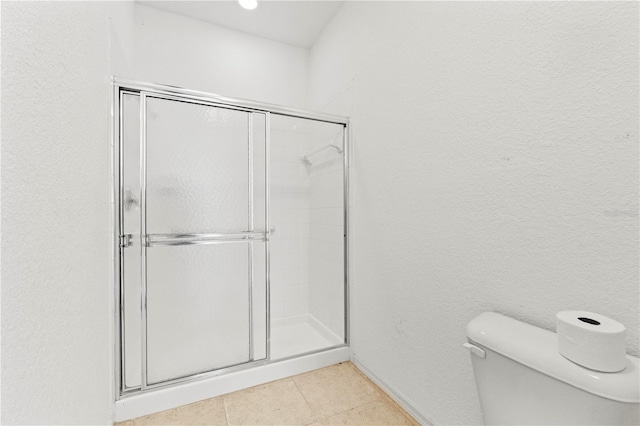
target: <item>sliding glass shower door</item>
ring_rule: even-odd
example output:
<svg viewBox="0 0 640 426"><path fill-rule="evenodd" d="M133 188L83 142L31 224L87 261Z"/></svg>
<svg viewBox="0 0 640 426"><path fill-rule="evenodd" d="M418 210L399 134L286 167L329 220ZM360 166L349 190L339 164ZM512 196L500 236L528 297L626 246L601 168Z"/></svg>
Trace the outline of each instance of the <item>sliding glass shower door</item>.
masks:
<svg viewBox="0 0 640 426"><path fill-rule="evenodd" d="M345 347L349 342L348 299L348 118L304 111L155 84L114 80L115 227L117 242L115 248L117 379L120 399L174 384L187 385L192 378L216 381L220 375L247 370L264 364L295 362L299 356L320 357Z"/></svg>
<svg viewBox="0 0 640 426"><path fill-rule="evenodd" d="M121 301L123 356L123 389L144 389L195 375L267 358L266 157L266 114L156 94L124 91L120 93L121 149L121 266L122 288Z"/></svg>

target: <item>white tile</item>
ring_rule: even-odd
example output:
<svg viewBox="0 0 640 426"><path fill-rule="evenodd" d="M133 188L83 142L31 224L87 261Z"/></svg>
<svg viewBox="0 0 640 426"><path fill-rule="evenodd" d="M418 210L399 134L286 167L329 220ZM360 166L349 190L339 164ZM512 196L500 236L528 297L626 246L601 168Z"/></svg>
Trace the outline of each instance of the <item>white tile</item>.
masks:
<svg viewBox="0 0 640 426"><path fill-rule="evenodd" d="M295 208L286 208L282 206L278 213L277 219L278 223L287 224L295 224L299 223L299 209Z"/></svg>
<svg viewBox="0 0 640 426"><path fill-rule="evenodd" d="M299 237L299 228L300 228L299 224L281 224L275 228L275 229L272 233L272 240L290 239L294 239Z"/></svg>
<svg viewBox="0 0 640 426"><path fill-rule="evenodd" d="M342 311L336 313L337 316L332 316L325 324L335 335L344 338L344 310L340 310Z"/></svg>
<svg viewBox="0 0 640 426"><path fill-rule="evenodd" d="M289 186L292 190L292 192L297 193L298 196L302 196L309 197L310 188L309 187L310 185L308 177L299 177L294 179L293 179Z"/></svg>
<svg viewBox="0 0 640 426"><path fill-rule="evenodd" d="M283 145L281 144L274 143L272 139L272 143L271 143L269 152L270 156L271 165L273 168L273 162L276 161L283 161L283 154L284 152Z"/></svg>
<svg viewBox="0 0 640 426"><path fill-rule="evenodd" d="M272 182L274 178L278 177L282 177L284 174L282 168L283 168L282 164L287 164L281 161L273 161L270 168L270 178ZM277 187L274 188L272 184L271 187L272 190L276 189L277 191ZM274 195L276 194L272 194L272 196Z"/></svg>
<svg viewBox="0 0 640 426"><path fill-rule="evenodd" d="M284 142L284 133L283 129L284 127L282 123L279 123L275 116L272 116L271 122L271 126L270 139L272 144L278 144L282 145Z"/></svg>
<svg viewBox="0 0 640 426"><path fill-rule="evenodd" d="M293 286L288 288L288 291L285 296L284 313L285 316L289 316L300 315L308 312L308 300L306 296L306 291L302 290L301 286Z"/></svg>
<svg viewBox="0 0 640 426"><path fill-rule="evenodd" d="M301 256L298 252L294 254L283 255L281 254L272 254L271 259L271 270L280 272L288 269L292 269L292 265L296 265L300 263Z"/></svg>
<svg viewBox="0 0 640 426"><path fill-rule="evenodd" d="M298 164L297 162L281 162L281 176L289 177L292 178L296 178L300 176L300 167L304 167L302 163Z"/></svg>
<svg viewBox="0 0 640 426"><path fill-rule="evenodd" d="M326 259L342 264L344 260L343 252L343 246L340 244L334 244L322 241L316 240L310 240L310 252L311 256L319 256Z"/></svg>
<svg viewBox="0 0 640 426"><path fill-rule="evenodd" d="M338 301L342 306L344 299L344 280L342 276L339 280L328 281L326 285L327 287L327 293L330 298Z"/></svg>
<svg viewBox="0 0 640 426"><path fill-rule="evenodd" d="M310 136L307 134L301 134L299 139L298 148L298 155L301 157L305 155L310 152L311 148L311 143Z"/></svg>
<svg viewBox="0 0 640 426"><path fill-rule="evenodd" d="M294 239L289 239L287 240L275 240L270 242L271 249L274 254L279 255L295 254L299 252L298 249L298 240Z"/></svg>
<svg viewBox="0 0 640 426"><path fill-rule="evenodd" d="M296 271L296 278L297 282L301 285L307 286L308 284L309 270L308 266L304 267L301 265ZM308 257L304 257L305 260Z"/></svg>
<svg viewBox="0 0 640 426"><path fill-rule="evenodd" d="M304 285L299 287L299 296L302 302L305 306L306 307L305 311L308 312L309 298L309 290L307 285Z"/></svg>
<svg viewBox="0 0 640 426"><path fill-rule="evenodd" d="M305 195L297 197L297 208L300 209L306 209L306 210L310 209L311 205L311 200L309 196Z"/></svg>
<svg viewBox="0 0 640 426"><path fill-rule="evenodd" d="M343 174L342 170L337 170L325 174L319 175L315 175L310 178L311 184L311 188L310 188L312 192L324 191L332 189L338 189L343 187Z"/></svg>
<svg viewBox="0 0 640 426"><path fill-rule="evenodd" d="M309 224L311 219L310 216L310 210L308 209L298 209L298 223L303 224Z"/></svg>
<svg viewBox="0 0 640 426"><path fill-rule="evenodd" d="M281 289L294 284L298 283L297 276L297 269L285 269L280 271L274 271L271 275L271 284L272 288L277 288Z"/></svg>
<svg viewBox="0 0 640 426"><path fill-rule="evenodd" d="M298 146L293 147L289 146L285 146L282 152L282 161L284 161L298 164L303 165L302 158L299 154L298 151Z"/></svg>
<svg viewBox="0 0 640 426"><path fill-rule="evenodd" d="M283 294L279 294L277 288L271 288L271 313L272 319L280 318L284 317L284 301Z"/></svg>
<svg viewBox="0 0 640 426"><path fill-rule="evenodd" d="M338 189L325 191L316 192L311 195L311 208L321 208L338 207L342 207L344 201L342 188Z"/></svg>
<svg viewBox="0 0 640 426"><path fill-rule="evenodd" d="M284 287L283 281L284 283L283 276L284 272L278 272L272 271L270 275L270 286L272 291L277 288L281 288Z"/></svg>
<svg viewBox="0 0 640 426"><path fill-rule="evenodd" d="M272 224L278 222L282 216L282 208L280 204L273 199L273 194L272 196L269 203L269 212L270 220Z"/></svg>
<svg viewBox="0 0 640 426"><path fill-rule="evenodd" d="M311 227L309 223L305 223L303 224L298 224L298 237L302 239L306 239L310 238L311 231Z"/></svg>
<svg viewBox="0 0 640 426"><path fill-rule="evenodd" d="M284 131L283 138L283 144L285 147L297 150L300 143L301 138L300 133L296 132L288 131Z"/></svg>
<svg viewBox="0 0 640 426"><path fill-rule="evenodd" d="M270 180L270 185L271 197L278 196L288 192L293 192L291 189L292 183L291 179L287 177L277 176L272 176Z"/></svg>
<svg viewBox="0 0 640 426"><path fill-rule="evenodd" d="M336 244L343 244L344 240L344 227L340 226L330 225L315 225L315 224L310 227L311 229L311 238L317 240L324 241Z"/></svg>
<svg viewBox="0 0 640 426"><path fill-rule="evenodd" d="M343 265L333 262L326 260L322 259L316 264L320 266L321 272L325 278L327 282L326 287L329 288L332 286L328 283L338 283L339 287L343 281L344 277L344 270Z"/></svg>
<svg viewBox="0 0 640 426"><path fill-rule="evenodd" d="M296 245L297 249L297 253L298 253L302 256L307 256L309 255L310 245L310 240L308 239L299 239Z"/></svg>
<svg viewBox="0 0 640 426"><path fill-rule="evenodd" d="M283 193L280 199L283 209L297 209L298 203L298 199L295 193Z"/></svg>
<svg viewBox="0 0 640 426"><path fill-rule="evenodd" d="M315 224L326 225L334 225L343 226L344 218L344 209L340 207L334 207L332 208L325 208L311 209L310 213L311 217L311 223Z"/></svg>

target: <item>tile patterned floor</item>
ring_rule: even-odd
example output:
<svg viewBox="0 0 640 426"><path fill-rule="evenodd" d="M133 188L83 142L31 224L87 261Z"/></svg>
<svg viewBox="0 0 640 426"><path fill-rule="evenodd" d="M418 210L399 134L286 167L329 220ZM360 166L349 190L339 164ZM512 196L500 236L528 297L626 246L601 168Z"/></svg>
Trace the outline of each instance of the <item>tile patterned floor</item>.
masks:
<svg viewBox="0 0 640 426"><path fill-rule="evenodd" d="M161 425L358 425L419 425L387 395L360 372L350 362L346 362L299 375L235 392L174 409L116 424L116 426Z"/></svg>

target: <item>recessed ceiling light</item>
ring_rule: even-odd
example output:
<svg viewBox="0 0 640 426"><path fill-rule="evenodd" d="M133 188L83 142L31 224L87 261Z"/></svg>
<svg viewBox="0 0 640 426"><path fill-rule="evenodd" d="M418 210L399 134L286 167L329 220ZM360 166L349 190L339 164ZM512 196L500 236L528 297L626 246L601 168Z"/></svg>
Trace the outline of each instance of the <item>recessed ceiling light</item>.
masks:
<svg viewBox="0 0 640 426"><path fill-rule="evenodd" d="M240 5L244 8L248 10L252 10L256 8L258 4L257 0L238 0Z"/></svg>

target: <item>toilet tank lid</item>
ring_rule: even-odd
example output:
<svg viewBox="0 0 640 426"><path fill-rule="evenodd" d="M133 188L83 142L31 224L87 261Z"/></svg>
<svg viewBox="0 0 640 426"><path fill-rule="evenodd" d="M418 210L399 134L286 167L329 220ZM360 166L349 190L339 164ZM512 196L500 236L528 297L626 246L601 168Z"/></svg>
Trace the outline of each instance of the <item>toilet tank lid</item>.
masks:
<svg viewBox="0 0 640 426"><path fill-rule="evenodd" d="M640 403L640 360L627 354L627 365L621 372L613 373L599 372L585 368L566 359L558 351L556 333L539 328L493 312L483 312L467 324L467 335L472 343L476 343L537 371L595 395L619 402Z"/></svg>

